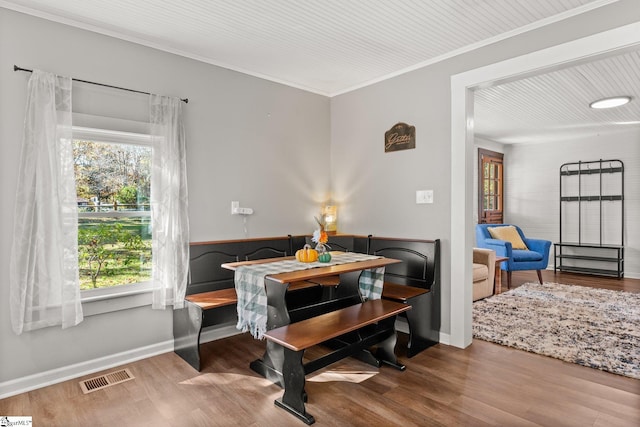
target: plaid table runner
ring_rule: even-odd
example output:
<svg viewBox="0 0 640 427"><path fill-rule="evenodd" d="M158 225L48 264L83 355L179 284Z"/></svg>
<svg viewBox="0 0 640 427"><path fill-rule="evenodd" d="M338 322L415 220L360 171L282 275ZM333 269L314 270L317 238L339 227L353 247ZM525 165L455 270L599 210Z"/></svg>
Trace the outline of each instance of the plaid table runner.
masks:
<svg viewBox="0 0 640 427"><path fill-rule="evenodd" d="M234 281L238 300L237 306L238 322L236 327L244 332L250 331L253 337L260 339L266 331L267 321L267 299L264 281L265 276L275 274L348 263L380 258L379 256L356 253L347 252L343 253L332 254L332 260L327 263L316 262L312 263L303 263L296 260L288 260L259 264L250 265L238 267L235 271ZM383 287L384 267L364 270L360 276L359 286L361 294L364 299L380 299Z"/></svg>

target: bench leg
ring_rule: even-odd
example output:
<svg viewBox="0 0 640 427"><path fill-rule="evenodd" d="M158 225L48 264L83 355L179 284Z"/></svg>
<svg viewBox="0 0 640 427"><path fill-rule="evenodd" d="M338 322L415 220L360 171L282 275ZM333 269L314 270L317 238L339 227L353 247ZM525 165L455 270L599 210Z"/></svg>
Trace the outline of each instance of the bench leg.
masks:
<svg viewBox="0 0 640 427"><path fill-rule="evenodd" d="M389 335L377 345L376 354L375 352L376 358L381 362L402 371L406 370L406 366L399 363L395 351L397 340L397 333L394 326L396 316L392 317L382 322L389 322Z"/></svg>
<svg viewBox="0 0 640 427"><path fill-rule="evenodd" d="M203 319L203 313L200 307L185 300L185 307L173 311L174 352L182 358L199 372L201 367L200 358L199 345Z"/></svg>
<svg viewBox="0 0 640 427"><path fill-rule="evenodd" d="M407 351L407 357L411 358L425 349L438 343L439 337L439 332L432 324L433 309L431 304L433 297L431 293L426 293L409 299L408 304L412 306L412 309L406 312L406 316L410 334Z"/></svg>
<svg viewBox="0 0 640 427"><path fill-rule="evenodd" d="M302 361L304 351L293 351L284 347L284 362L283 366L284 388L284 392L282 398L275 400L275 405L284 409L291 413L309 425L315 422L314 416L306 412L304 403L306 395L304 390L305 380L305 373Z"/></svg>

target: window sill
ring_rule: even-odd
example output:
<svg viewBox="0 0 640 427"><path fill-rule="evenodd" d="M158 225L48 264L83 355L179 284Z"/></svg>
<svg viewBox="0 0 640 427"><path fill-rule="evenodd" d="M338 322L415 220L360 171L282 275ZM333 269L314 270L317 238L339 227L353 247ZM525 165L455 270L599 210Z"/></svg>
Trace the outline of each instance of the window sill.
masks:
<svg viewBox="0 0 640 427"><path fill-rule="evenodd" d="M85 317L145 306L151 305L152 301L152 291L150 282L131 285L123 285L112 288L82 291L81 298L83 313Z"/></svg>

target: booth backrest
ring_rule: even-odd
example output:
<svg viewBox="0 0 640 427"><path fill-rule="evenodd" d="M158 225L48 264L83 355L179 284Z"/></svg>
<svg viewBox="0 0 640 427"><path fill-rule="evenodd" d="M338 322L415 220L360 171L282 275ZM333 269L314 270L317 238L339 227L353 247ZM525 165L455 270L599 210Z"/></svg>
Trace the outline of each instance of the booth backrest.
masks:
<svg viewBox="0 0 640 427"><path fill-rule="evenodd" d="M440 243L439 239L432 240L401 239L369 236L369 253L390 258L401 259L402 263L387 266L385 272L385 281L395 283L430 289L435 285L439 284L439 267Z"/></svg>
<svg viewBox="0 0 640 427"><path fill-rule="evenodd" d="M190 278L186 293L187 295L234 287L234 272L221 268L221 264L225 263L293 255L291 236L278 237L194 243L190 244Z"/></svg>
<svg viewBox="0 0 640 427"><path fill-rule="evenodd" d="M367 253L368 243L368 236L352 235L329 235L327 244L329 245L330 250L337 251L352 252ZM292 246L294 251L301 248L306 244L308 244L312 247L316 247L316 243L311 240L313 236L292 236Z"/></svg>
<svg viewBox="0 0 640 427"><path fill-rule="evenodd" d="M300 249L307 243L314 246L310 236L284 236L276 237L192 243L190 247L190 278L186 293L187 295L234 287L234 272L220 267L224 263L295 255L296 250ZM439 284L439 239L429 240L406 239L352 235L330 235L328 243L332 250L366 253L392 258L401 259L402 263L386 266L385 281L430 289L435 284Z"/></svg>

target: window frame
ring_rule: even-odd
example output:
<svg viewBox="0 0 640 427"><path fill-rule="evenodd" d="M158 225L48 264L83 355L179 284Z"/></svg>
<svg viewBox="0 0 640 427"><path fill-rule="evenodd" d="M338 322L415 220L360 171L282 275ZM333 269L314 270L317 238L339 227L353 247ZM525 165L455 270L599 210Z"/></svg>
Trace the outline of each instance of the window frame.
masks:
<svg viewBox="0 0 640 427"><path fill-rule="evenodd" d="M88 316L137 307L151 305L152 281L148 280L130 284L124 284L103 288L80 290L84 316ZM105 143L139 146L145 146L153 149L151 134L120 131L80 126L73 126L72 135L73 140L84 140ZM101 212L78 212L78 218L94 218L98 217L119 218L138 216L151 216L151 210L147 211L123 211Z"/></svg>
<svg viewBox="0 0 640 427"><path fill-rule="evenodd" d="M504 219L504 154L486 149L482 148L478 148L478 187L477 191L478 197L478 224L495 223L503 223ZM499 169L500 173L498 178L493 180L497 182L498 190L490 194L485 193L485 186L484 165L488 163L500 164ZM497 197L497 203L500 208L498 209L484 210L484 201L486 197ZM486 162L484 158L489 158L495 161Z"/></svg>

